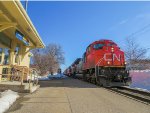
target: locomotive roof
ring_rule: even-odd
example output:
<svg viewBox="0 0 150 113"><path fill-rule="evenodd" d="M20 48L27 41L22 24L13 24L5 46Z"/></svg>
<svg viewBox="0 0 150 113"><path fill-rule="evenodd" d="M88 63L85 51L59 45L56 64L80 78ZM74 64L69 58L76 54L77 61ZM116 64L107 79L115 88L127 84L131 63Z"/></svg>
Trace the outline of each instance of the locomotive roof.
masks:
<svg viewBox="0 0 150 113"><path fill-rule="evenodd" d="M72 64L71 66L75 64L77 64L83 59L81 58L77 58Z"/></svg>
<svg viewBox="0 0 150 113"><path fill-rule="evenodd" d="M106 39L101 39L97 41L94 42L113 42L114 43L112 40Z"/></svg>
<svg viewBox="0 0 150 113"><path fill-rule="evenodd" d="M93 44L96 43L102 42L105 43L109 43L109 42L113 43L117 45L116 43L111 40L107 39L102 39L95 41L90 44L89 45L88 47Z"/></svg>

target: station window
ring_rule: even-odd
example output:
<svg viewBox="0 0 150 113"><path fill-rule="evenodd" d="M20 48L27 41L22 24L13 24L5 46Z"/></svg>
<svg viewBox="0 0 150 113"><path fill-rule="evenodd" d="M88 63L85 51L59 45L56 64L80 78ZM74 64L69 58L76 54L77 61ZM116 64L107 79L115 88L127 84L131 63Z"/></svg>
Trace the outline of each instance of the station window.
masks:
<svg viewBox="0 0 150 113"><path fill-rule="evenodd" d="M4 55L5 53L4 60L4 65L9 64L10 51L8 48L5 48L4 53L5 51Z"/></svg>
<svg viewBox="0 0 150 113"><path fill-rule="evenodd" d="M0 56L2 54L2 50L4 49L0 48Z"/></svg>
<svg viewBox="0 0 150 113"><path fill-rule="evenodd" d="M2 56L0 54L0 64L2 64Z"/></svg>
<svg viewBox="0 0 150 113"><path fill-rule="evenodd" d="M93 48L97 50L100 49L102 49L104 45L105 44L95 44Z"/></svg>

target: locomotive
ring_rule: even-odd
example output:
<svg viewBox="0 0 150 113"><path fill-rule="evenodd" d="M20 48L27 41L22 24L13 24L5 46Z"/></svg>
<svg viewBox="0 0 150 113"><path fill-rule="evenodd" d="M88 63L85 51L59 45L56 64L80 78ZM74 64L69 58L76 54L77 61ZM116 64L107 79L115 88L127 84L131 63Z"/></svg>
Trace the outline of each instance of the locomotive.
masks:
<svg viewBox="0 0 150 113"><path fill-rule="evenodd" d="M126 70L126 65L124 53L118 46L116 43L111 40L103 39L104 40L99 40L92 43L86 48L86 52L84 53L82 58L78 58L73 62L71 66L64 71L64 74L71 76L75 78L80 78L86 81L106 87L119 86L125 86L130 84L131 82L131 78L129 75L129 71Z"/></svg>

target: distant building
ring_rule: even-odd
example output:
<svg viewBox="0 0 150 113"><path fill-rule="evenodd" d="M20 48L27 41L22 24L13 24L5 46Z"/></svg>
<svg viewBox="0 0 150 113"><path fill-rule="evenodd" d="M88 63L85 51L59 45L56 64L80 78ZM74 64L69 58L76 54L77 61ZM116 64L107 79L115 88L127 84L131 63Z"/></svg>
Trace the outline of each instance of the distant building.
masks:
<svg viewBox="0 0 150 113"><path fill-rule="evenodd" d="M127 67L128 69L137 70L143 70L150 69L150 59L139 59L141 60L137 59L139 60L133 60L127 63Z"/></svg>

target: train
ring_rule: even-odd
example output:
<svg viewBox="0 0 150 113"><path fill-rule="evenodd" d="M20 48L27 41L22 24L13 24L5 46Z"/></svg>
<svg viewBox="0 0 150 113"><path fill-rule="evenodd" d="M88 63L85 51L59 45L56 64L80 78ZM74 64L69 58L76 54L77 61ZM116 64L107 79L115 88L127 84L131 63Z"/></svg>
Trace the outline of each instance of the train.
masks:
<svg viewBox="0 0 150 113"><path fill-rule="evenodd" d="M82 79L82 80L90 82L94 84L98 84L98 85L106 87L129 86L131 83L131 77L129 76L129 72L126 68L125 54L124 53L116 43L111 40L106 39L102 39L89 44L89 45L83 55L82 58L77 58L64 72L64 74L71 77L76 78Z"/></svg>

